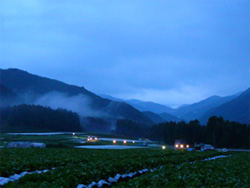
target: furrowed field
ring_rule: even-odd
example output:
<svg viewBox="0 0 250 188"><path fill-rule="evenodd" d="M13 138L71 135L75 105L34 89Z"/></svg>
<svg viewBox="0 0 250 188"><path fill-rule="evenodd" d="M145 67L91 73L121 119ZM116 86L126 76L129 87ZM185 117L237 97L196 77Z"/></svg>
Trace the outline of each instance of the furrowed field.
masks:
<svg viewBox="0 0 250 188"><path fill-rule="evenodd" d="M119 187L249 187L249 162L250 158L249 153L229 153L231 152L222 153L214 151L206 152L195 152L154 149L109 150L89 150L83 149L53 148L41 149L37 148L19 149L10 149L4 148L0 150L0 166L1 177L6 177L26 171L27 172L49 169L49 171L45 173L28 174L17 181L7 183L3 187L76 187L80 184L88 185L95 181L105 180L118 174L124 174L138 171L144 169L150 170L141 174L133 178L126 178L122 181L112 184L112 186ZM207 161L201 160L220 155L227 155L228 157ZM156 169L151 172L150 169Z"/></svg>

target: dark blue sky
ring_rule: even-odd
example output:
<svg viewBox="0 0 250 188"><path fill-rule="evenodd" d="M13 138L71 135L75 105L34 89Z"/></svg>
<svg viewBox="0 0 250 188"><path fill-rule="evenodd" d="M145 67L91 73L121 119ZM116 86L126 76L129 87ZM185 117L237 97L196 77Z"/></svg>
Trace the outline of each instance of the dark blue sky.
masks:
<svg viewBox="0 0 250 188"><path fill-rule="evenodd" d="M20 68L35 74L57 79L72 84L83 86L96 93L108 94L117 97L128 99L133 98L161 103L172 106L176 106L186 103L192 103L213 95L229 95L247 89L250 85L250 54L249 0L198 0L194 1L180 0L155 0L151 1L141 0L102 0L78 0L71 1L65 0L0 0L0 68Z"/></svg>

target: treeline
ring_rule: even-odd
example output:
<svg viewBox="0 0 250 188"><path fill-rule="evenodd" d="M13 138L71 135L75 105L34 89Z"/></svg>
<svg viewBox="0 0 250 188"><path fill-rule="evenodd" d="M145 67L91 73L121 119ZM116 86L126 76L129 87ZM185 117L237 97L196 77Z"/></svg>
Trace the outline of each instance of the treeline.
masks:
<svg viewBox="0 0 250 188"><path fill-rule="evenodd" d="M110 131L112 128L112 121L111 121L107 119L100 118L94 117L82 117L81 119L81 123L83 126L85 131L92 132L106 133L110 133Z"/></svg>
<svg viewBox="0 0 250 188"><path fill-rule="evenodd" d="M228 148L250 148L249 143L250 142L249 138L250 134L249 129L249 125L237 123L237 122L226 121L221 117L212 116L214 117L210 117L206 126L202 126L198 120L191 121L187 123L183 121L178 123L174 122L168 122L154 125L150 127L144 125L144 130L142 125L131 121L125 120L118 120L116 129L117 127L116 133L126 136L146 137L158 141L164 141L166 144L173 145L176 139L181 139L186 140L189 144L193 145L195 143L206 143L211 144L216 147L221 148L225 147Z"/></svg>
<svg viewBox="0 0 250 188"><path fill-rule="evenodd" d="M133 137L145 137L147 132L149 131L149 127L147 125L139 124L141 123L132 122L134 121L123 119L125 120L118 120L116 124L116 128L115 133L118 135Z"/></svg>
<svg viewBox="0 0 250 188"><path fill-rule="evenodd" d="M19 105L17 106L1 108L0 111L0 125L1 129L12 128L16 128L21 129L19 128L28 129L40 130L63 131L82 131L78 114L72 112L64 109L60 109L54 110L50 108L37 105Z"/></svg>

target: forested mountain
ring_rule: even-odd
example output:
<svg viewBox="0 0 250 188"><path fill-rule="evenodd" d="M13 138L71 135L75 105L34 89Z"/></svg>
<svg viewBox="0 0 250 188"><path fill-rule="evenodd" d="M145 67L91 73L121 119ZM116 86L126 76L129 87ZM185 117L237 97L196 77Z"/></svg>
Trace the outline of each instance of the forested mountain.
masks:
<svg viewBox="0 0 250 188"><path fill-rule="evenodd" d="M143 113L155 123L160 123L168 121L157 114L150 111L144 111Z"/></svg>
<svg viewBox="0 0 250 188"><path fill-rule="evenodd" d="M204 123L209 119L209 117L216 115L217 116L221 116L225 119L242 123L250 124L250 88L249 88L237 97L236 98L213 109L212 109L205 114L201 119L201 122Z"/></svg>
<svg viewBox="0 0 250 188"><path fill-rule="evenodd" d="M1 83L0 85L0 107L3 106L5 106L9 104L14 104L12 103L17 102L18 98L18 96L12 91L8 88L4 86Z"/></svg>
<svg viewBox="0 0 250 188"><path fill-rule="evenodd" d="M189 105L184 105L176 109L172 114L180 118L188 121L201 118L206 112L213 108L220 106L220 105L229 101L233 99L239 95L237 93L236 95L228 96L227 97L213 96L199 102Z"/></svg>
<svg viewBox="0 0 250 188"><path fill-rule="evenodd" d="M183 120L190 120L199 119L204 125L209 117L214 115L223 117L226 119L243 123L250 123L249 118L249 111L250 107L249 96L249 89L243 93L225 97L214 96L199 102L189 105L184 105L177 109L173 109L156 103L137 100L131 100L125 101L114 98L111 100L100 97L82 87L71 85L55 80L34 75L22 70L14 69L8 69L6 70L0 69L0 100L0 106L26 103L45 106L49 106L54 109L63 108L77 112L82 117L92 117L89 122L100 122L99 118L106 122L106 127L111 127L115 119L127 119L149 125L156 123L173 121L177 122ZM151 110L143 113L138 110L149 109ZM137 108L137 109L126 103L128 102ZM153 112L157 112L168 111L158 114Z"/></svg>
<svg viewBox="0 0 250 188"><path fill-rule="evenodd" d="M214 111L211 115L209 112L214 109L226 103L231 101L239 96L242 92L240 92L234 95L223 97L217 96L213 96L201 101L188 105L183 105L176 109L173 109L169 107L159 104L152 102L147 102L133 99L131 100L124 100L124 102L128 103L131 105L135 108L143 112L143 111L148 113L147 114L143 113L146 115L155 122L159 122L163 121L159 118L159 116L167 121L173 121L177 122L183 120L188 121L197 119L200 120L204 124L210 116L214 115L218 115L219 116L223 114L221 113L216 114L217 111ZM118 101L122 101L122 99L118 99L107 95L102 95L106 98L109 98ZM238 119L240 118L229 118L229 120ZM246 101L245 105L248 104L249 108L250 108L249 104L250 103ZM240 121L243 122L249 122L247 121ZM247 113L242 113L245 114ZM224 116L227 117L229 116Z"/></svg>
<svg viewBox="0 0 250 188"><path fill-rule="evenodd" d="M166 113L162 113L158 115L160 116L165 119L165 120L169 122L170 121L178 122L182 120L181 119L176 117L176 116L170 114L165 112Z"/></svg>
<svg viewBox="0 0 250 188"><path fill-rule="evenodd" d="M77 109L82 112L83 112L82 116L89 116L90 112L95 116L102 117L102 116L119 119L122 118L130 119L134 121L141 122L147 124L152 124L153 122L142 113L131 106L125 103L112 101L107 99L104 99L85 89L86 88L67 84L59 81L31 74L25 71L20 70L16 69L8 69L6 70L0 69L0 84L8 88L22 98L24 103L32 104L38 101L40 105L51 106L45 102L49 101L48 96L52 93L54 98L51 100L53 102L59 98L61 98L54 95L69 97L67 98L69 99L62 102L59 101L60 105L64 105L65 104L67 109L72 110ZM81 95L80 103L79 100L76 102L72 100ZM65 103L71 103L75 103L71 105ZM47 98L43 98L45 95ZM85 101L85 103L82 102Z"/></svg>
<svg viewBox="0 0 250 188"><path fill-rule="evenodd" d="M182 120L173 115L170 114L173 113L174 113L175 109L156 103L152 102L147 102L139 100L134 99L128 100L124 100L120 99L107 95L102 94L101 96L108 99L116 101L121 101L125 102L129 104L135 108L139 110L143 113L150 119L155 123L158 123L170 121L180 121ZM168 113L169 112L171 113Z"/></svg>

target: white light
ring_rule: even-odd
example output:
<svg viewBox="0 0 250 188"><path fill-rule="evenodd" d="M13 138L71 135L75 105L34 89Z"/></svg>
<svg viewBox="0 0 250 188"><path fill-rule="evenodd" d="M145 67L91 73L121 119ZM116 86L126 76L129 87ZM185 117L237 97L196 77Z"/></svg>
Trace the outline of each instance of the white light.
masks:
<svg viewBox="0 0 250 188"><path fill-rule="evenodd" d="M86 140L89 141L89 139Z"/></svg>
<svg viewBox="0 0 250 188"><path fill-rule="evenodd" d="M179 146L182 148L185 146L182 144Z"/></svg>
<svg viewBox="0 0 250 188"><path fill-rule="evenodd" d="M76 133L72 133L73 137L75 134Z"/></svg>
<svg viewBox="0 0 250 188"><path fill-rule="evenodd" d="M113 143L116 144L116 140L113 140Z"/></svg>
<svg viewBox="0 0 250 188"><path fill-rule="evenodd" d="M95 137L95 141L96 140L99 138Z"/></svg>
<svg viewBox="0 0 250 188"><path fill-rule="evenodd" d="M135 143L135 141L132 142Z"/></svg>
<svg viewBox="0 0 250 188"><path fill-rule="evenodd" d="M128 142L125 140L122 142L125 144Z"/></svg>
<svg viewBox="0 0 250 188"><path fill-rule="evenodd" d="M177 149L179 147L177 143L175 146Z"/></svg>
<svg viewBox="0 0 250 188"><path fill-rule="evenodd" d="M166 147L164 146L162 146L162 149L166 149Z"/></svg>
<svg viewBox="0 0 250 188"><path fill-rule="evenodd" d="M189 145L186 145L187 148L189 148Z"/></svg>

